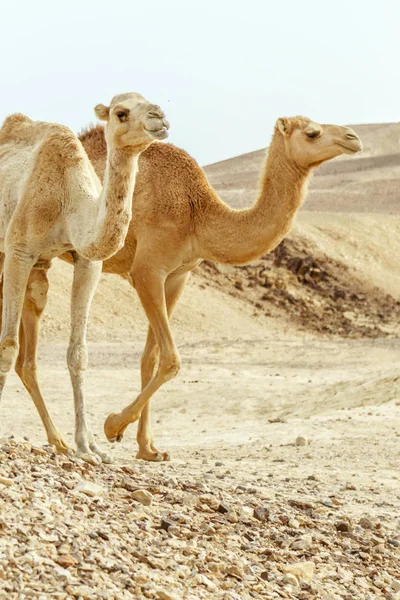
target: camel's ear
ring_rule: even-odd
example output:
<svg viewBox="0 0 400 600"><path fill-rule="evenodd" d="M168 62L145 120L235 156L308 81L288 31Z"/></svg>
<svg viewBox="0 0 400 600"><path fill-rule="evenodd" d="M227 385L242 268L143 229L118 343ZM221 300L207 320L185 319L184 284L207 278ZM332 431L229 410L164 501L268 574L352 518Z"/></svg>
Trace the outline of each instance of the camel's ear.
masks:
<svg viewBox="0 0 400 600"><path fill-rule="evenodd" d="M276 128L280 131L282 135L286 137L290 136L291 132L291 124L289 119L285 118L279 118L276 123Z"/></svg>
<svg viewBox="0 0 400 600"><path fill-rule="evenodd" d="M99 120L108 121L109 119L109 114L110 108L105 106L102 104L98 104L95 108L94 110L96 115Z"/></svg>

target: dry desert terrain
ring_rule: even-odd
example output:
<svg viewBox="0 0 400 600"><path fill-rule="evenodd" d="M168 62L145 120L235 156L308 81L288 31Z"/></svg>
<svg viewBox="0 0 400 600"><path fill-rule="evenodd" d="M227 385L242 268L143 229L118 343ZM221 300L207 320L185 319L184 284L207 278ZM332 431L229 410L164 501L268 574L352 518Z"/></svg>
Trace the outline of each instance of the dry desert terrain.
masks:
<svg viewBox="0 0 400 600"><path fill-rule="evenodd" d="M173 326L183 360L179 376L159 391L153 402L154 431L159 448L171 452L171 462L150 464L136 461L135 425L130 426L121 444L113 446L114 465L94 467L55 455L45 444L44 432L32 402L15 374L10 375L1 408L0 481L0 599L73 598L195 600L206 599L247 600L254 599L389 600L400 599L400 124L354 125L366 148L360 156L339 158L318 170L292 233L272 254L247 267L202 264L194 274L174 315ZM92 308L89 332L90 364L85 378L89 417L100 444L108 446L101 427L109 412L118 411L139 392L140 356L145 341L146 321L137 298L126 280L103 274ZM52 417L73 446L73 401L65 357L68 338L71 267L56 259L50 272L50 296L41 331L40 366L42 386ZM236 208L250 204L255 196L263 149L206 167L207 176L224 200Z"/></svg>

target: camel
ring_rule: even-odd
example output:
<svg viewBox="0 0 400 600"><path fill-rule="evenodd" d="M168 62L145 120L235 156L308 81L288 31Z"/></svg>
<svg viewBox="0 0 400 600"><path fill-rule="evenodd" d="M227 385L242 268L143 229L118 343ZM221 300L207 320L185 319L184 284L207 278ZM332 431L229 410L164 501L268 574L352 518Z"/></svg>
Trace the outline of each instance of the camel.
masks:
<svg viewBox="0 0 400 600"><path fill-rule="evenodd" d="M225 205L209 184L203 171L186 152L170 144L152 144L140 157L140 168L132 203L133 217L122 249L103 263L103 272L117 274L128 279L137 292L149 321L147 340L141 362L141 390L137 398L118 414L110 414L105 421L104 430L109 441L121 441L127 425L139 419L137 438L139 448L137 458L152 461L168 460L168 453L157 449L151 430L150 417L150 399L163 384L177 375L180 367L180 357L172 335L169 320L192 270L203 260L233 265L248 263L276 247L287 233L305 197L309 180L316 167L340 154L354 154L362 149L361 141L352 129L334 125L320 125L305 117L278 118L261 177L259 194L254 205L247 209L235 210ZM36 350L39 318L46 302L47 284L46 272L33 269L28 285L20 334L22 341L16 369L37 405L44 405L36 377ZM82 132L80 139L99 177L104 175L106 153L105 139L101 125ZM44 279L43 296L38 304L35 288L38 279ZM79 255L68 253L61 258L75 263L80 260ZM87 294L86 316L89 310L91 297Z"/></svg>
<svg viewBox="0 0 400 600"><path fill-rule="evenodd" d="M47 282L43 272L38 276L36 271L47 268L52 258L70 250L76 251L80 258L76 261L71 303L72 325L68 362L75 394L76 432L77 456L92 462L109 459L97 446L87 425L81 387L81 366L86 360L85 336L87 315L85 311L101 274L101 263L122 248L132 214L132 199L140 154L156 139L166 139L168 124L161 109L136 92L115 96L108 107L100 104L95 107L96 116L107 123L104 132L106 151L106 163L103 187L81 143L73 132L61 125L43 122L35 122L20 113L7 117L0 131L0 246L3 283L2 327L0 342L0 395L4 387L7 375L19 353L18 338L22 310L30 272L36 266L29 284L32 302L39 311L43 303ZM62 450L68 449L51 421L44 404L35 398L50 442ZM33 376L29 365L25 363L20 374L28 387Z"/></svg>

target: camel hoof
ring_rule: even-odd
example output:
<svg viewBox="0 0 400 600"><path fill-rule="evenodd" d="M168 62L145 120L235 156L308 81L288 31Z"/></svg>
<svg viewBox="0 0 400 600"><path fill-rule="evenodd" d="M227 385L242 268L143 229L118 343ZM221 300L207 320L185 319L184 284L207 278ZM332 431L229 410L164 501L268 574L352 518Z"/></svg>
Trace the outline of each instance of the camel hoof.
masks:
<svg viewBox="0 0 400 600"><path fill-rule="evenodd" d="M102 451L95 443L91 443L90 445L90 449L94 455L98 456L103 464L111 464L113 461L113 457L109 454L105 452Z"/></svg>
<svg viewBox="0 0 400 600"><path fill-rule="evenodd" d="M113 462L113 458L110 454L102 452L101 452L100 456L103 463L104 464L112 464Z"/></svg>
<svg viewBox="0 0 400 600"><path fill-rule="evenodd" d="M73 450L64 442L62 438L58 438L56 439L48 440L49 444L55 447L57 453L68 455L72 455L73 454Z"/></svg>
<svg viewBox="0 0 400 600"><path fill-rule="evenodd" d="M116 413L111 413L106 419L104 423L104 432L107 438L110 442L121 441L123 437L124 430L125 428L119 429L119 417Z"/></svg>
<svg viewBox="0 0 400 600"><path fill-rule="evenodd" d="M92 465L96 466L100 465L102 461L100 456L96 454L88 452L83 452L77 451L72 458L73 461L76 462L82 461Z"/></svg>
<svg viewBox="0 0 400 600"><path fill-rule="evenodd" d="M139 459L151 462L160 462L169 461L170 457L168 453L166 452L163 453L158 451L153 451L139 450L137 454L136 453L136 458Z"/></svg>

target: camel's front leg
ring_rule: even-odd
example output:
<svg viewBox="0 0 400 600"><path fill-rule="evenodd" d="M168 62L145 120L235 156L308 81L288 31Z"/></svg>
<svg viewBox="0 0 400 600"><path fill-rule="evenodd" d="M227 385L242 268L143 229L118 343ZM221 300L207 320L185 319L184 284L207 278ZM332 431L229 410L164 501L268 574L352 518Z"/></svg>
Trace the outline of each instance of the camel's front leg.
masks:
<svg viewBox="0 0 400 600"><path fill-rule="evenodd" d="M36 261L36 257L31 255L24 245L20 245L7 249L4 260L3 271L3 296L2 319L2 326L0 342L0 397L5 384L6 377L13 365L18 355L18 335L25 292L30 271L33 265Z"/></svg>
<svg viewBox="0 0 400 600"><path fill-rule="evenodd" d="M143 409L139 421L138 426L137 439L139 450L136 457L140 459L151 461L156 461L169 460L169 454L158 450L154 442L154 438L151 429L150 415L151 411L151 401L150 399ZM151 327L149 327L146 344L141 363L141 370L142 390L145 388L153 376L154 372L154 368L159 356L158 346L155 340ZM165 294L168 316L171 317L173 310L181 295L189 277L189 273L178 275L173 274L168 277L165 284Z"/></svg>
<svg viewBox="0 0 400 600"><path fill-rule="evenodd" d="M37 375L37 349L40 318L47 302L48 284L47 271L50 264L44 268L33 268L29 277L22 314L19 336L19 354L16 362L15 369L20 378L31 397L37 409L46 431L48 443L54 445L58 452L66 453L70 450L52 421L41 393Z"/></svg>
<svg viewBox="0 0 400 600"><path fill-rule="evenodd" d="M109 415L104 424L105 434L110 441L120 441L127 426L138 419L149 400L162 384L176 376L180 367L180 358L171 333L166 305L165 286L166 277L163 272L156 269L148 264L147 254L143 257L137 254L132 274L133 281L151 326L155 339L160 351L159 363L155 373L134 402L127 406L121 413Z"/></svg>
<svg viewBox="0 0 400 600"><path fill-rule="evenodd" d="M87 423L83 386L83 372L87 366L87 351L86 334L88 317L93 297L101 274L102 262L92 262L75 255L74 260L74 275L71 302L71 336L67 356L67 360L73 389L75 412L75 438L77 449L76 456L92 464L98 464L102 461L111 462L111 456L101 451L95 442L93 434Z"/></svg>

